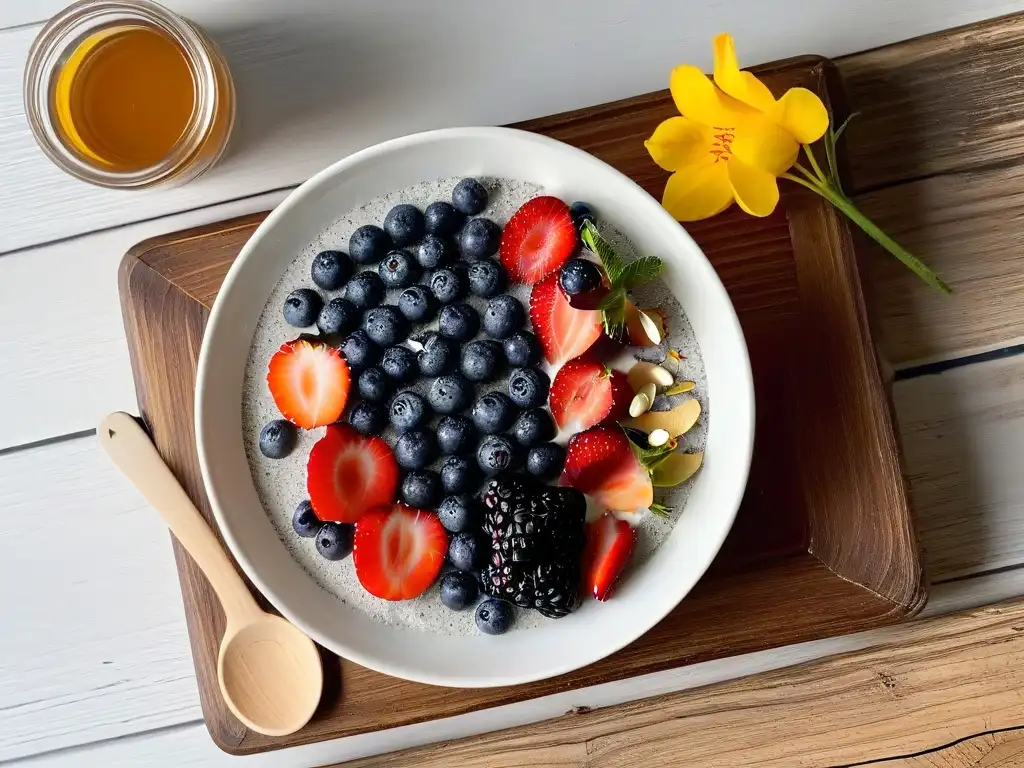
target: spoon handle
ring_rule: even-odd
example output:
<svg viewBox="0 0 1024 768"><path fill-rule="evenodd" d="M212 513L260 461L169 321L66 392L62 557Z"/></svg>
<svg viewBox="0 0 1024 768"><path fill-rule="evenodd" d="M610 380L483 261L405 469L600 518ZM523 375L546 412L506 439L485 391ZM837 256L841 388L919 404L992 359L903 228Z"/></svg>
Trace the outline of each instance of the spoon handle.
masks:
<svg viewBox="0 0 1024 768"><path fill-rule="evenodd" d="M243 622L260 611L249 591L209 527L161 457L144 429L128 413L116 412L105 417L98 428L99 442L112 461L162 516L174 535L196 563L214 589L223 607L228 623Z"/></svg>

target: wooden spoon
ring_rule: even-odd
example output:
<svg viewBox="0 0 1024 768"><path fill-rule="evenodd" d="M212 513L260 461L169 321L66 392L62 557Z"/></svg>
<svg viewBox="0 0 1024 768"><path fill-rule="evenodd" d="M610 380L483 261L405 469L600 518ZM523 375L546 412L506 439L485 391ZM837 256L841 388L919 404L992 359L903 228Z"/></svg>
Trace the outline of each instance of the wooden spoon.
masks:
<svg viewBox="0 0 1024 768"><path fill-rule="evenodd" d="M311 640L287 620L261 610L210 529L158 453L144 429L128 413L118 412L105 417L97 430L101 445L118 467L165 519L170 529L208 579L222 605L227 623L218 658L218 679L223 697L232 713L246 726L265 735L282 736L295 732L308 722L318 705L322 693L323 673L319 653Z"/></svg>

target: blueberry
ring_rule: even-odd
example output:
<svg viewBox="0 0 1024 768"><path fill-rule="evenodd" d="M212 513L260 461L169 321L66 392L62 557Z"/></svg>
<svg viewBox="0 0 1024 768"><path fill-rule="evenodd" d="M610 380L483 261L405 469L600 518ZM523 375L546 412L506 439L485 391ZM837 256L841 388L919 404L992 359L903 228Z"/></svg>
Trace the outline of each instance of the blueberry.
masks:
<svg viewBox="0 0 1024 768"><path fill-rule="evenodd" d="M435 310L435 299L428 289L421 285L415 285L404 290L398 300L398 308L404 317L411 322L426 322L433 318Z"/></svg>
<svg viewBox="0 0 1024 768"><path fill-rule="evenodd" d="M319 293L309 288L301 288L291 292L286 298L283 307L283 314L286 322L294 327L305 328L314 325L323 305L323 301Z"/></svg>
<svg viewBox="0 0 1024 768"><path fill-rule="evenodd" d="M322 335L347 335L359 327L361 312L352 302L344 298L336 297L323 306L316 321L317 327Z"/></svg>
<svg viewBox="0 0 1024 768"><path fill-rule="evenodd" d="M412 204L399 204L392 208L386 216L383 225L384 230L391 239L395 246L400 248L419 241L423 236L425 229L423 213Z"/></svg>
<svg viewBox="0 0 1024 768"><path fill-rule="evenodd" d="M486 333L493 338L504 340L522 328L525 323L526 316L522 304L514 296L503 294L491 298L483 315L483 326Z"/></svg>
<svg viewBox="0 0 1024 768"><path fill-rule="evenodd" d="M469 380L475 382L491 381L500 373L504 363L504 352L499 344L491 340L477 340L465 345L462 350L460 361L460 371Z"/></svg>
<svg viewBox="0 0 1024 768"><path fill-rule="evenodd" d="M303 500L297 506L293 514L292 521L292 526L294 530L300 537L307 538L315 536L319 530L322 524L316 515L309 500Z"/></svg>
<svg viewBox="0 0 1024 768"><path fill-rule="evenodd" d="M543 482L550 482L559 476L565 463L566 451L564 447L555 443L546 443L529 448L526 458L526 470Z"/></svg>
<svg viewBox="0 0 1024 768"><path fill-rule="evenodd" d="M388 305L370 308L363 317L363 329L372 341L380 346L385 347L391 346L405 339L408 333L408 323L395 307Z"/></svg>
<svg viewBox="0 0 1024 768"><path fill-rule="evenodd" d="M428 205L424 212L425 226L427 232L432 235L447 236L454 235L462 226L465 220L465 215L448 202L438 201Z"/></svg>
<svg viewBox="0 0 1024 768"><path fill-rule="evenodd" d="M364 310L378 306L384 298L385 286L376 272L369 271L363 271L354 276L347 285L345 297L357 307Z"/></svg>
<svg viewBox="0 0 1024 768"><path fill-rule="evenodd" d="M415 378L418 369L416 355L412 350L401 346L393 346L386 349L383 354L380 367L388 376L400 383L407 382Z"/></svg>
<svg viewBox="0 0 1024 768"><path fill-rule="evenodd" d="M480 510L474 497L464 493L446 496L441 502L437 509L438 518L444 528L452 533L460 533L476 526L479 522Z"/></svg>
<svg viewBox="0 0 1024 768"><path fill-rule="evenodd" d="M357 386L359 393L363 399L372 403L377 403L386 400L392 389L392 382L380 367L374 366L362 370L357 380Z"/></svg>
<svg viewBox="0 0 1024 768"><path fill-rule="evenodd" d="M472 420L479 431L484 434L490 435L505 431L511 426L516 414L515 407L509 397L498 391L491 391L481 397L473 406L471 413Z"/></svg>
<svg viewBox="0 0 1024 768"><path fill-rule="evenodd" d="M552 418L546 409L538 407L522 412L516 420L511 430L512 436L523 446L528 448L552 440L556 432Z"/></svg>
<svg viewBox="0 0 1024 768"><path fill-rule="evenodd" d="M261 453L268 458L279 459L286 457L293 451L297 443L298 435L296 427L290 422L283 420L273 420L266 424L260 431L258 442Z"/></svg>
<svg viewBox="0 0 1024 768"><path fill-rule="evenodd" d="M501 238L501 228L492 220L480 217L470 220L459 234L459 247L465 259L476 260L491 256L498 251Z"/></svg>
<svg viewBox="0 0 1024 768"><path fill-rule="evenodd" d="M349 422L356 431L365 436L377 435L383 430L387 423L387 414L382 404L365 401L361 401L354 406L349 414Z"/></svg>
<svg viewBox="0 0 1024 768"><path fill-rule="evenodd" d="M444 492L448 494L471 493L479 483L479 471L475 461L462 456L449 456L444 461L441 468L441 479Z"/></svg>
<svg viewBox="0 0 1024 768"><path fill-rule="evenodd" d="M498 635L506 633L514 622L514 610L510 603L495 599L488 599L478 606L475 615L475 621L478 628L487 635Z"/></svg>
<svg viewBox="0 0 1024 768"><path fill-rule="evenodd" d="M520 330L504 340L503 345L506 359L510 365L521 367L535 365L540 361L542 352L539 342L534 334L529 331Z"/></svg>
<svg viewBox="0 0 1024 768"><path fill-rule="evenodd" d="M418 264L408 252L400 250L391 250L378 265L378 274L387 289L406 288L411 285L418 279L420 272Z"/></svg>
<svg viewBox="0 0 1024 768"><path fill-rule="evenodd" d="M437 458L437 447L433 434L426 429L414 429L401 434L394 446L394 455L399 466L408 469L422 469L432 463Z"/></svg>
<svg viewBox="0 0 1024 768"><path fill-rule="evenodd" d="M441 304L449 304L462 298L466 295L466 281L458 271L448 266L434 271L429 277L428 286L435 297Z"/></svg>
<svg viewBox="0 0 1024 768"><path fill-rule="evenodd" d="M452 194L452 201L455 209L466 215L475 215L485 210L488 200L488 194L486 189L480 182L473 178L464 178L457 183Z"/></svg>
<svg viewBox="0 0 1024 768"><path fill-rule="evenodd" d="M588 221L592 224L596 224L596 215L592 207L585 202L577 201L570 206L570 215L576 229L580 229L584 221Z"/></svg>
<svg viewBox="0 0 1024 768"><path fill-rule="evenodd" d="M316 535L316 549L321 556L328 560L335 561L343 559L351 553L353 546L354 525L348 523L326 522L321 527Z"/></svg>
<svg viewBox="0 0 1024 768"><path fill-rule="evenodd" d="M466 531L453 536L450 541L448 551L448 559L454 567L461 571L471 571L476 570L482 566L485 553L478 536L473 532Z"/></svg>
<svg viewBox="0 0 1024 768"><path fill-rule="evenodd" d="M457 374L445 374L435 379L432 383L428 393L428 400L431 406L438 414L453 414L466 409L470 404L473 394L473 387L466 379Z"/></svg>
<svg viewBox="0 0 1024 768"><path fill-rule="evenodd" d="M493 476L513 468L516 462L517 456L515 445L506 435L491 434L484 438L478 449L477 456L478 463L482 471L489 476Z"/></svg>
<svg viewBox="0 0 1024 768"><path fill-rule="evenodd" d="M434 269L451 261L454 255L454 247L446 238L433 234L427 234L418 247L416 254L417 261L423 269Z"/></svg>
<svg viewBox="0 0 1024 768"><path fill-rule="evenodd" d="M537 408L543 406L547 400L550 382L549 377L543 372L537 368L516 368L510 376L508 383L508 394L513 403L520 408Z"/></svg>
<svg viewBox="0 0 1024 768"><path fill-rule="evenodd" d="M443 307L439 315L439 330L442 335L458 342L467 342L478 334L480 326L480 319L478 313L470 305L463 303L455 303Z"/></svg>
<svg viewBox="0 0 1024 768"><path fill-rule="evenodd" d="M467 270L467 274L470 292L475 296L483 298L490 298L504 291L507 286L507 275L502 265L490 258L485 258L470 263Z"/></svg>
<svg viewBox="0 0 1024 768"><path fill-rule="evenodd" d="M380 359L381 351L379 347L371 341L369 337L362 329L357 329L340 346L351 371L358 372L374 364Z"/></svg>
<svg viewBox="0 0 1024 768"><path fill-rule="evenodd" d="M458 570L454 570L443 575L439 583L440 599L443 605L452 610L460 611L472 606L478 598L480 589L478 580L474 575Z"/></svg>
<svg viewBox="0 0 1024 768"><path fill-rule="evenodd" d="M374 225L364 225L355 230L349 240L349 252L352 260L359 264L370 264L378 261L392 248L392 240L381 228Z"/></svg>
<svg viewBox="0 0 1024 768"><path fill-rule="evenodd" d="M353 273L353 265L351 259L343 252L332 250L326 250L317 254L312 263L311 270L312 282L322 289L332 291L340 289L351 277Z"/></svg>
<svg viewBox="0 0 1024 768"><path fill-rule="evenodd" d="M469 453L475 444L477 435L475 427L471 420L465 416L447 415L440 419L436 428L437 441L441 452L447 455Z"/></svg>
<svg viewBox="0 0 1024 768"><path fill-rule="evenodd" d="M426 423L430 417L429 407L423 397L412 391L406 390L397 394L392 400L389 407L390 421L397 431L404 432L417 428Z"/></svg>
<svg viewBox="0 0 1024 768"><path fill-rule="evenodd" d="M440 476L435 471L419 469L408 472L402 482L401 491L402 499L407 505L418 508L431 509L436 507L442 496L442 488Z"/></svg>
<svg viewBox="0 0 1024 768"><path fill-rule="evenodd" d="M573 258L564 263L559 270L558 282L563 291L570 296L580 295L594 290L600 286L602 278L601 273L597 265L588 260L580 258Z"/></svg>
<svg viewBox="0 0 1024 768"><path fill-rule="evenodd" d="M423 376L435 377L455 369L457 350L453 343L436 332L431 332L422 337L423 349L417 353L417 360L420 372Z"/></svg>

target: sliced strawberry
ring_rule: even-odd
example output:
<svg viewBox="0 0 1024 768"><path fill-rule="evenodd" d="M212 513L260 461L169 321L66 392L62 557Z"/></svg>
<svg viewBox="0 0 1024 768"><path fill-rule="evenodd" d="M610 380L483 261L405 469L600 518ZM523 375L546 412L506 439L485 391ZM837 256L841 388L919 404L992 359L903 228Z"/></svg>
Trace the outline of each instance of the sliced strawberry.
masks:
<svg viewBox="0 0 1024 768"><path fill-rule="evenodd" d="M347 402L351 379L347 364L339 351L329 346L304 340L298 340L284 344L273 356L268 365L267 383L276 405L283 416L297 426L308 429L333 423L340 418Z"/></svg>
<svg viewBox="0 0 1024 768"><path fill-rule="evenodd" d="M577 489L589 496L600 506L608 510L631 513L651 508L653 502L653 487L649 471L638 460L626 435L619 426L598 426L573 436L569 441L566 459L560 483Z"/></svg>
<svg viewBox="0 0 1024 768"><path fill-rule="evenodd" d="M386 600L399 600L415 598L424 592L436 579L444 563L449 542L447 534L435 513L395 504L370 511L356 522L352 557L357 577L362 585L369 593Z"/></svg>
<svg viewBox="0 0 1024 768"><path fill-rule="evenodd" d="M580 358L568 362L559 369L550 388L549 405L553 417L559 428L575 433L588 429L610 418L616 420L627 415L633 394L625 373L610 368L601 362Z"/></svg>
<svg viewBox="0 0 1024 768"><path fill-rule="evenodd" d="M333 424L328 426L325 435L312 447L307 464L307 492L316 515L321 521L356 522L367 510L391 503L398 483L398 465L388 445L379 437L364 437L347 424Z"/></svg>
<svg viewBox="0 0 1024 768"><path fill-rule="evenodd" d="M603 601L608 599L624 568L629 559L636 541L636 530L627 522L617 518L609 511L596 521L586 525L586 545L583 561L584 588L598 600Z"/></svg>
<svg viewBox="0 0 1024 768"><path fill-rule="evenodd" d="M503 231L500 247L500 258L512 280L534 285L562 265L575 251L577 244L577 235L567 205L556 197L542 196L527 201L511 218Z"/></svg>
<svg viewBox="0 0 1024 768"><path fill-rule="evenodd" d="M602 321L600 312L593 310L579 310L572 308L557 283L557 272L534 286L531 293L530 306L530 316L533 329L539 340L545 357L551 364L557 366L586 352L602 335Z"/></svg>

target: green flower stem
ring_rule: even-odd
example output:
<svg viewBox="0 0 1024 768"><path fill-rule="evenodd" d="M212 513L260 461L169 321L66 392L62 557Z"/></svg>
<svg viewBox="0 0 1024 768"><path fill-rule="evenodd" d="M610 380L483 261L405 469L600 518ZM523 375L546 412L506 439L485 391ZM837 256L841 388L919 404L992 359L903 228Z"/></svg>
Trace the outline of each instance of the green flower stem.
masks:
<svg viewBox="0 0 1024 768"><path fill-rule="evenodd" d="M804 174L806 179L786 172L780 177L792 181L814 192L827 200L859 227L871 238L893 255L925 282L947 295L952 293L952 288L915 256L890 237L862 213L850 199L833 185L828 178L816 177L797 163L796 168ZM822 174L809 150L808 154L818 174Z"/></svg>

